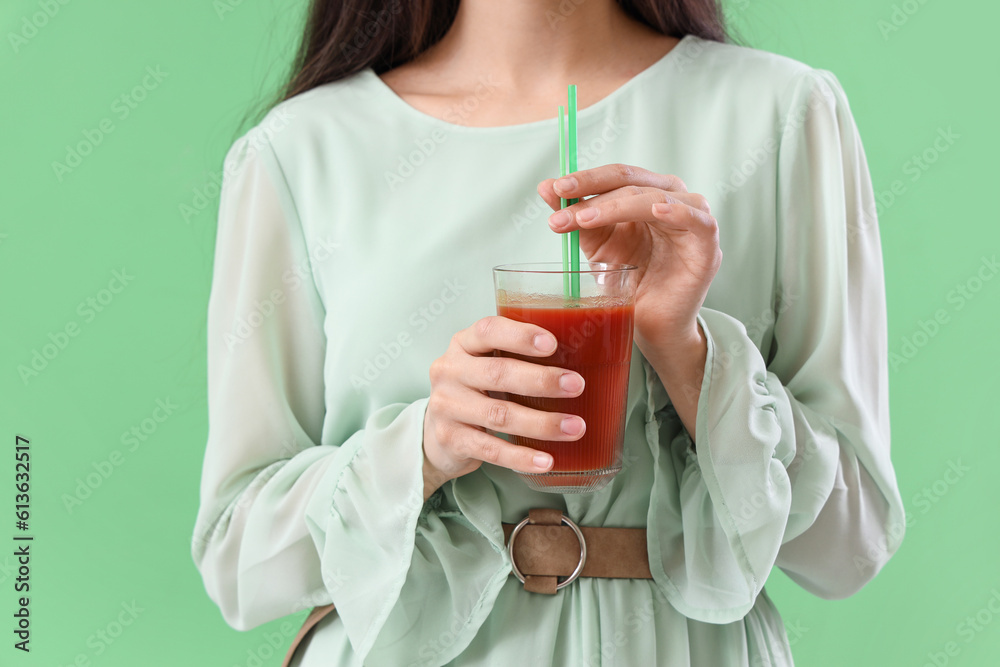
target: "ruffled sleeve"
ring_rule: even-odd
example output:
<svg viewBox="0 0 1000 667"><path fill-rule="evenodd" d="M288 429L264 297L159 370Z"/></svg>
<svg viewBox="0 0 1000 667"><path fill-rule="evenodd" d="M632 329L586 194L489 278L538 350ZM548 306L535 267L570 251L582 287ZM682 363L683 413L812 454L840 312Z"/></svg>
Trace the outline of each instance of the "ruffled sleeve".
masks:
<svg viewBox="0 0 1000 667"><path fill-rule="evenodd" d="M209 428L192 553L208 592L229 625L242 631L306 608L334 603L359 664L399 666L403 655L417 664L443 664L470 642L511 570L500 531L499 504L489 479L475 472L423 501L422 442L426 397L410 402L328 412L324 366L326 346L344 322L328 322L324 301L312 273L312 264L337 248L307 240L280 162L266 133L252 132L236 142L226 157L208 319ZM347 438L328 435L347 432Z"/></svg>
<svg viewBox="0 0 1000 667"><path fill-rule="evenodd" d="M708 352L697 412L697 445L694 449L672 408L654 412L665 391L646 362L649 394L647 438L657 446L658 487L650 506L650 549L654 577L678 611L704 622L727 623L743 617L753 605L774 564L807 589L826 598L852 595L874 576L900 545L906 521L889 453L886 318L881 254L873 195L863 149L843 91L831 73L811 70L800 78L785 118L777 160L777 277L772 348L762 353L748 336L743 323L722 312L703 307L698 320L708 339Z"/></svg>
<svg viewBox="0 0 1000 667"><path fill-rule="evenodd" d="M325 414L323 364L326 343L323 331L324 309L307 267L309 262L304 236L284 202L277 173L266 166L273 161L269 142L254 131L235 142L225 160L207 324L209 430L202 473L200 503L191 550L208 592L230 625L242 631L315 604L328 603L316 550L304 521L305 507L328 469L334 465L338 448L319 446Z"/></svg>

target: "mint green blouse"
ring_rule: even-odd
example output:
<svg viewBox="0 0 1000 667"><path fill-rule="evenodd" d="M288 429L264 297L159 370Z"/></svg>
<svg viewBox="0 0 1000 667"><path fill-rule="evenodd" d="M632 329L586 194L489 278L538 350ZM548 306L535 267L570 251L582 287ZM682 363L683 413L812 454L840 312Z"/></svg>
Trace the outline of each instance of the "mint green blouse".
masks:
<svg viewBox="0 0 1000 667"><path fill-rule="evenodd" d="M597 493L560 495L531 491L509 470L486 465L422 500L422 426L429 390L428 369L457 331L494 312L491 266L503 263L559 260L560 248L535 184L557 172L556 119L488 129L460 125L465 114L493 91L490 80L441 121L402 102L371 70L286 100L233 146L226 159L208 321L209 432L192 553L209 593L233 628L246 629L316 605L337 604L296 657L297 666L583 665L776 666L792 664L786 631L763 586L775 565L808 590L824 598L848 597L872 578L899 546L906 523L889 452L886 321L880 245L871 183L861 142L843 91L833 75L776 55L687 36L672 52L579 115L581 169L618 161L677 176L706 196L719 223L724 260L700 314L709 349L698 408L696 452L654 370L635 348L630 373L624 471ZM526 593L511 572L500 522L517 522L533 507L557 507L581 526L647 527L651 580L580 579L553 596Z"/></svg>

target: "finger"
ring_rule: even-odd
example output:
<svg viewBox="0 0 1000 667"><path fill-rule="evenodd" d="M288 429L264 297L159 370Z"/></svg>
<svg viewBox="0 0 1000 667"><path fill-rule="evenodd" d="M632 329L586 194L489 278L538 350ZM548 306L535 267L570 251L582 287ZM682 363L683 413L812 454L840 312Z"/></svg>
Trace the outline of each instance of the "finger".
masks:
<svg viewBox="0 0 1000 667"><path fill-rule="evenodd" d="M537 473L546 471L552 466L553 460L550 454L527 447L516 445L472 427L460 427L454 434L458 453L464 456L521 472Z"/></svg>
<svg viewBox="0 0 1000 667"><path fill-rule="evenodd" d="M586 425L581 417L569 414L536 410L511 401L494 399L468 388L446 395L449 405L448 413L450 418L468 425L485 428L491 431L526 437L539 440L560 441L576 441L585 433Z"/></svg>
<svg viewBox="0 0 1000 667"><path fill-rule="evenodd" d="M468 354L475 355L485 355L497 350L505 351L526 356L543 357L551 355L557 347L557 342L553 334L539 326L521 322L498 316L491 316L481 319L471 326L457 333L452 341Z"/></svg>
<svg viewBox="0 0 1000 667"><path fill-rule="evenodd" d="M575 172L553 182L553 188L556 195L566 198L580 198L609 192L616 189L630 185L656 188L677 192L687 192L687 187L679 177L672 175L659 174L639 167L621 164L612 164Z"/></svg>
<svg viewBox="0 0 1000 667"><path fill-rule="evenodd" d="M718 236L718 224L714 217L702 210L685 204L684 203L656 203L652 205L651 212L659 227L670 230L693 232L699 236L714 238Z"/></svg>
<svg viewBox="0 0 1000 667"><path fill-rule="evenodd" d="M705 213L711 216L711 208L706 197L698 193L684 193L682 194L677 194L674 196L688 205Z"/></svg>
<svg viewBox="0 0 1000 667"><path fill-rule="evenodd" d="M459 367L457 378L461 384L481 392L506 392L523 396L555 398L568 398L578 396L583 392L585 382L582 376L576 372L555 367L541 365L521 360L498 356L494 357L473 357Z"/></svg>
<svg viewBox="0 0 1000 667"><path fill-rule="evenodd" d="M658 188L633 186L627 186L616 190L578 203L550 215L549 224L553 231L563 233L577 229L589 229L626 222L651 222L655 220L651 212L651 207L658 203L682 203L679 194L671 193Z"/></svg>
<svg viewBox="0 0 1000 667"><path fill-rule="evenodd" d="M564 233L576 229L594 228L624 222L653 221L657 218L651 214L650 206L662 203L686 205L709 214L710 210L706 197L696 193L667 192L656 188L627 186L616 190L578 203L552 214L549 219L551 230Z"/></svg>
<svg viewBox="0 0 1000 667"><path fill-rule="evenodd" d="M705 211L710 212L707 199L699 193L695 193L663 190L659 188L652 188L645 186L628 185L581 201L571 207L575 210L585 207L589 203L596 203L604 200L635 196L655 189L666 193L670 199L675 200Z"/></svg>
<svg viewBox="0 0 1000 667"><path fill-rule="evenodd" d="M561 207L561 203L559 195L553 190L553 184L556 180L551 178L543 181L538 185L537 190L538 194L541 196L548 206L554 210L559 210Z"/></svg>

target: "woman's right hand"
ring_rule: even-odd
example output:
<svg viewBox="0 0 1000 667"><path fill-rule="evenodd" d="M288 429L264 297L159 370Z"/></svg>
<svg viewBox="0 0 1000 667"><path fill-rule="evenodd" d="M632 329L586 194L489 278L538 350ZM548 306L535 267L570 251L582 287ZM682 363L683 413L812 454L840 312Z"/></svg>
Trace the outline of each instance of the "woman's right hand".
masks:
<svg viewBox="0 0 1000 667"><path fill-rule="evenodd" d="M424 460L425 500L445 482L476 470L485 462L528 473L544 473L553 465L551 454L513 444L489 433L493 431L542 440L574 441L581 438L587 426L579 416L537 410L492 397L488 392L506 392L523 396L558 398L572 398L580 395L585 387L583 377L576 372L516 359L494 356L495 350L530 357L548 357L555 351L558 343L552 334L541 327L491 315L454 335L446 353L432 363L430 370L431 392L424 420Z"/></svg>

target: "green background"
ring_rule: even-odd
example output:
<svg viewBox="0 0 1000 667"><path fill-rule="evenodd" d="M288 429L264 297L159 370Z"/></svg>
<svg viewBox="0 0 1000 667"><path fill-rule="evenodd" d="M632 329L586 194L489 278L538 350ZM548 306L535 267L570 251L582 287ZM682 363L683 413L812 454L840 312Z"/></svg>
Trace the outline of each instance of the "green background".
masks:
<svg viewBox="0 0 1000 667"><path fill-rule="evenodd" d="M11 472L0 472L0 628L2 665L254 665L278 665L293 624L280 621L244 634L228 628L205 594L189 553L206 427L204 315L210 282L217 199L212 183L249 110L283 76L299 29L302 1L55 2L43 27L24 31L24 19L42 10L38 1L16 0L2 4L0 172L0 312L4 313L0 367L2 458L12 471L15 434L32 440L32 653L15 652L9 626L14 605L12 559ZM1000 486L991 473L1000 467L1000 279L976 283L977 271L1000 250L996 205L987 204L997 188L997 51L991 29L1000 22L1000 5L984 0L802 2L798 0L740 0L728 3L728 13L744 42L835 72L848 93L867 151L876 191L884 193L880 213L890 316L890 350L901 357L891 372L893 456L911 523L902 549L871 584L849 600L832 602L811 597L776 571L768 587L784 616L799 665L1000 665L1000 615L987 611L992 590L1000 591ZM17 369L72 323L79 329L37 375L22 379ZM66 161L66 146L84 140L87 131L102 141L68 173L56 174L51 163ZM120 98L142 82L149 66L162 76L124 118ZM135 604L134 622L109 641L123 605ZM88 497L70 507L65 501L92 472ZM150 420L159 400L177 406L161 424ZM132 277L118 293L102 292L121 270ZM943 153L933 147L936 137L950 129L954 140ZM144 441L121 439L145 421ZM87 298L106 299L100 310L88 311ZM912 161L927 152L926 170ZM981 625L960 625L978 614ZM14 45L10 33L30 36Z"/></svg>

